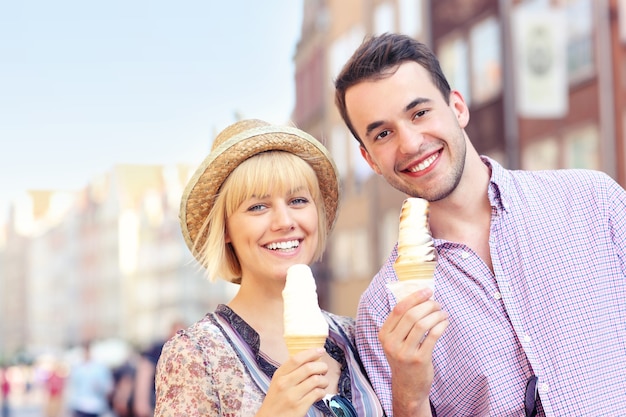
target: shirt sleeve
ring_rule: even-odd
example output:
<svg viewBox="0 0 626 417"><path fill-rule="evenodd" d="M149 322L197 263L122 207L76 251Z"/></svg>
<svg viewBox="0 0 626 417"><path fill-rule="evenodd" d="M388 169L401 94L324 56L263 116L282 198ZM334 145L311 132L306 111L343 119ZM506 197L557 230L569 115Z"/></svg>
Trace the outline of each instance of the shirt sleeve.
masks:
<svg viewBox="0 0 626 417"><path fill-rule="evenodd" d="M391 370L388 364L383 350L378 338L378 333L390 310L386 288L378 274L373 280L371 285L363 294L359 302L356 321L356 342L358 351L369 378L386 414L393 415L392 408L391 377Z"/></svg>
<svg viewBox="0 0 626 417"><path fill-rule="evenodd" d="M204 361L201 349L185 334L178 334L165 344L156 371L156 387L157 399L154 417L184 417L216 416L220 415L218 395L213 388L212 375L208 361Z"/></svg>

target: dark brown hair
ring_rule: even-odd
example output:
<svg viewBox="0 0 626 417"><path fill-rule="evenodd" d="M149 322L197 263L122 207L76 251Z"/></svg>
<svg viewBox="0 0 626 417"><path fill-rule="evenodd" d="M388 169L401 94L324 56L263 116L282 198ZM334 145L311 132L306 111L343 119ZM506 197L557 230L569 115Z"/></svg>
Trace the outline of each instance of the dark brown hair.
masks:
<svg viewBox="0 0 626 417"><path fill-rule="evenodd" d="M392 75L400 64L409 61L416 62L427 70L431 75L432 81L442 94L445 101L449 104L450 87L437 58L428 46L406 35L391 33L385 33L381 35L366 38L345 64L335 81L335 103L345 123L358 142L362 145L362 141L357 134L349 118L346 106L345 97L347 89L361 82L381 79Z"/></svg>

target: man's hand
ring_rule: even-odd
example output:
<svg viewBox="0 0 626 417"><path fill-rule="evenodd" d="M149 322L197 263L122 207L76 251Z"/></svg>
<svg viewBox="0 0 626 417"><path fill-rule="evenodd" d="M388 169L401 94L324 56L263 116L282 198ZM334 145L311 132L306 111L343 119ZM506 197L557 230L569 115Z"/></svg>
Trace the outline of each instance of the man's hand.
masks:
<svg viewBox="0 0 626 417"><path fill-rule="evenodd" d="M432 353L436 343L448 325L448 314L444 312L436 301L430 299L433 290L423 289L403 298L394 308L380 330L378 336L390 366L392 375L393 409L395 417L408 416L431 416L430 409L429 396L434 374L432 362Z"/></svg>

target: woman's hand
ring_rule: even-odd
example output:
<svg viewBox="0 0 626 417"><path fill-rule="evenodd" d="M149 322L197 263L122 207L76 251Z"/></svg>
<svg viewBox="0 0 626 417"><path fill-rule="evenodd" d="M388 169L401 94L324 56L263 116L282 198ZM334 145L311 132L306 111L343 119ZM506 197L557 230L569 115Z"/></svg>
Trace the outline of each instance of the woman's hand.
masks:
<svg viewBox="0 0 626 417"><path fill-rule="evenodd" d="M265 399L256 416L279 417L297 417L304 416L312 405L323 397L329 382L326 376L328 369L327 364L320 360L325 351L321 348L305 350L292 356L277 369L272 379Z"/></svg>
<svg viewBox="0 0 626 417"><path fill-rule="evenodd" d="M433 290L426 289L415 292L398 302L381 328L378 336L391 369L394 416L405 416L430 415L430 408L429 395L434 375L432 360L432 354L436 343L448 325L448 314L442 310L439 304L430 298Z"/></svg>

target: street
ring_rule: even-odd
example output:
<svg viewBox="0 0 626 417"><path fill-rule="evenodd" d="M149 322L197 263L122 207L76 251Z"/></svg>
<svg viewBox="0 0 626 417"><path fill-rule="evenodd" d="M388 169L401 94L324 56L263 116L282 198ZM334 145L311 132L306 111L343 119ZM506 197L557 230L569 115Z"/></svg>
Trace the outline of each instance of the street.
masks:
<svg viewBox="0 0 626 417"><path fill-rule="evenodd" d="M36 405L18 405L20 406L10 407L9 413L8 417L46 417L41 407ZM58 417L66 417L64 414Z"/></svg>
<svg viewBox="0 0 626 417"><path fill-rule="evenodd" d="M10 407L9 416L0 416L3 417L46 417L43 409L42 405L34 404L21 404L14 406ZM71 417L69 413L63 411L58 417ZM106 414L101 417L114 417L113 414Z"/></svg>

